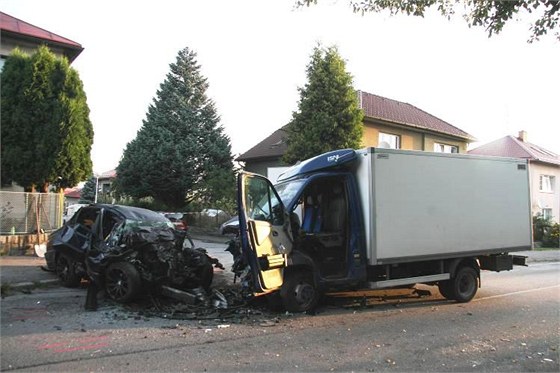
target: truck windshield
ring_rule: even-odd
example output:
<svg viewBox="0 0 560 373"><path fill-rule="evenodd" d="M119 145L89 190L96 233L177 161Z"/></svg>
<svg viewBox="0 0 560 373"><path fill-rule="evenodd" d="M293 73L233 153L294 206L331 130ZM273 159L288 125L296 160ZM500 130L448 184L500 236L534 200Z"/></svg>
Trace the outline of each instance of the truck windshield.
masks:
<svg viewBox="0 0 560 373"><path fill-rule="evenodd" d="M292 201L297 197L301 188L305 181L300 179L301 180L287 181L289 182L280 183L274 186L275 189L279 195L285 207L290 206Z"/></svg>

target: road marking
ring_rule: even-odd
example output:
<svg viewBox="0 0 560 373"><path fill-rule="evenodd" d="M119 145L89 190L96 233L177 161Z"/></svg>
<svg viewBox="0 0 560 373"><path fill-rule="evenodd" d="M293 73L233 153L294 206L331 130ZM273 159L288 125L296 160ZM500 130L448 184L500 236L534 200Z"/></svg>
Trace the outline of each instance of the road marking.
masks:
<svg viewBox="0 0 560 373"><path fill-rule="evenodd" d="M39 350L48 350L55 353L62 353L78 351L104 348L109 346L109 341L105 341L108 337L107 335L98 336L81 338L70 338L65 341L56 343L44 344L38 347Z"/></svg>
<svg viewBox="0 0 560 373"><path fill-rule="evenodd" d="M560 287L560 285L552 285L554 286L550 286L541 288L525 290L509 293L497 295L490 296L479 298L473 299L473 302L490 299L498 298L525 293L533 292L538 291L551 289Z"/></svg>

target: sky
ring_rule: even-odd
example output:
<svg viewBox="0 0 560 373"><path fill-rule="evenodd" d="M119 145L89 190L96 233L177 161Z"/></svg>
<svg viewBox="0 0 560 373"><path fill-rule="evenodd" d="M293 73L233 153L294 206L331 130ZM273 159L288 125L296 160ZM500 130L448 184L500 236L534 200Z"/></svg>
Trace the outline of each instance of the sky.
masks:
<svg viewBox="0 0 560 373"><path fill-rule="evenodd" d="M479 27L470 28L459 14L449 20L432 11L423 18L402 15L392 16L385 13L360 15L352 12L346 0L322 1L316 6L295 9L293 0L134 1L0 0L0 11L82 44L84 50L72 64L83 81L95 134L92 155L94 172L101 173L116 168L128 142L134 139L159 88L180 50L187 47L197 53L197 60L209 84L208 95L214 102L226 134L230 137L234 157L245 152L289 121L299 102L298 88L306 84L306 70L313 48L319 43L325 46L337 46L357 89L411 104L467 132L478 139L470 148L525 130L529 141L560 154L560 43L551 35L528 45L530 15L520 14L507 24L502 32L489 38L485 30Z"/></svg>

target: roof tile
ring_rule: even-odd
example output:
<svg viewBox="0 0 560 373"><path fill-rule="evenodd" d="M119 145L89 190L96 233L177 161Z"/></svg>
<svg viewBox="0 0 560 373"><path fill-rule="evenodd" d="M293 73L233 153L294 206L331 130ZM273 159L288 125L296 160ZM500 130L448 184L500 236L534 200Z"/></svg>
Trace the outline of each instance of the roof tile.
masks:
<svg viewBox="0 0 560 373"><path fill-rule="evenodd" d="M550 151L532 143L519 140L519 139L509 135L468 151L468 154L492 156L497 156L527 159L533 161L538 161L551 164L560 165L560 156Z"/></svg>
<svg viewBox="0 0 560 373"><path fill-rule="evenodd" d="M420 128L454 136L473 141L475 138L471 135L460 129L420 109L410 104L387 98L362 91L358 91L362 108L366 117L373 118Z"/></svg>
<svg viewBox="0 0 560 373"><path fill-rule="evenodd" d="M0 30L3 32L7 32L38 39L51 43L62 45L69 50L75 51L72 55L74 59L83 49L83 48L80 44L69 39L38 27L2 12L0 12Z"/></svg>

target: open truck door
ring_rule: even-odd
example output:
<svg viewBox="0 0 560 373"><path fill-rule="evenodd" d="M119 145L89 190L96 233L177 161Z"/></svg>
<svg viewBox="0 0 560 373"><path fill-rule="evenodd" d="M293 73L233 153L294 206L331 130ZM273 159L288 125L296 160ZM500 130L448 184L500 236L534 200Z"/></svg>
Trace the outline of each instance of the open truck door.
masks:
<svg viewBox="0 0 560 373"><path fill-rule="evenodd" d="M283 284L284 267L286 266L287 256L292 251L293 239L290 224L290 217L283 204L278 194L269 180L259 175L247 173L241 173L238 178L239 227L243 254L251 268L254 279L255 293L262 294L278 290Z"/></svg>

